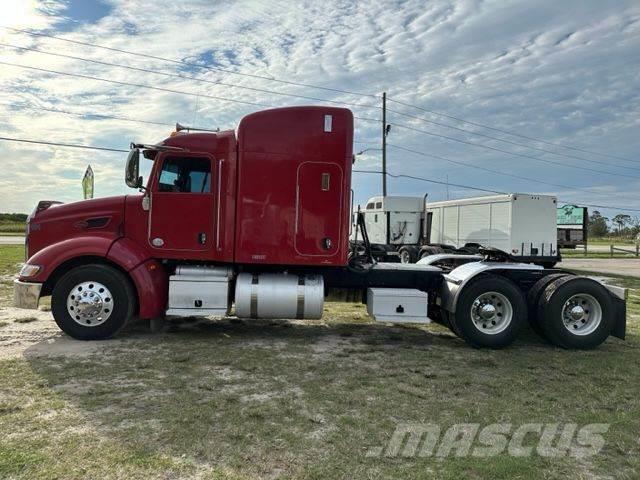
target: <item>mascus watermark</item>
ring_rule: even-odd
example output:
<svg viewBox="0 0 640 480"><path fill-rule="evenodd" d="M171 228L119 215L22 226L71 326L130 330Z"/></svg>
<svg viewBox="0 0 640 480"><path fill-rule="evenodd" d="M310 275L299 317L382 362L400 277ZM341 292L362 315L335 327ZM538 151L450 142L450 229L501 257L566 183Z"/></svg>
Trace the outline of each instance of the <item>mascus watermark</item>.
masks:
<svg viewBox="0 0 640 480"><path fill-rule="evenodd" d="M366 457L469 457L491 457L506 453L514 457L527 457L536 454L543 457L566 457L583 458L595 455L601 451L605 444L604 434L609 430L609 424L589 424L580 426L574 423L528 423L519 425L498 423L484 426L476 423L455 424L445 429L435 424L405 423L398 425L387 445L372 448L366 453Z"/></svg>

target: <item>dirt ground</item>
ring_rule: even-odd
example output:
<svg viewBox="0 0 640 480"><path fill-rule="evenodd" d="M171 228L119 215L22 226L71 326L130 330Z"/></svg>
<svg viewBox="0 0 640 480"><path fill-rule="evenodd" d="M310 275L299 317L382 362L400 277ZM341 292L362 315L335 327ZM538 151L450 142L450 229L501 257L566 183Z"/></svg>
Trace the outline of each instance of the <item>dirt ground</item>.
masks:
<svg viewBox="0 0 640 480"><path fill-rule="evenodd" d="M54 322L51 312L38 310L24 310L11 307L0 307L0 360L22 358L26 355L37 356L60 356L78 357L89 356L107 348L111 348L110 344L103 342L79 342L63 334ZM125 339L110 341L118 343L126 343Z"/></svg>

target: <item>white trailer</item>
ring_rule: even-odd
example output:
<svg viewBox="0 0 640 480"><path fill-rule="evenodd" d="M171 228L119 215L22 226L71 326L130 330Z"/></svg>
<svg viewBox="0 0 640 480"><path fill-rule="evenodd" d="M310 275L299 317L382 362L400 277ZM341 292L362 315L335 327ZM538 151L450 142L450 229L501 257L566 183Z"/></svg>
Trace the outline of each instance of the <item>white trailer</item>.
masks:
<svg viewBox="0 0 640 480"><path fill-rule="evenodd" d="M452 253L456 252L473 253L480 246L501 250L521 261L550 266L559 261L557 238L556 213L557 200L554 196L514 193L437 202L426 202L426 197L372 197L362 212L371 244L376 245L387 255L392 254L399 255L402 263L412 263L425 256L442 252Z"/></svg>
<svg viewBox="0 0 640 480"><path fill-rule="evenodd" d="M517 257L526 257L527 261L536 261L543 257L556 257L558 253L556 217L557 199L552 196L521 194L508 194L430 203L427 204L427 213L431 215L430 243L445 244L460 248L468 244L479 244L498 249Z"/></svg>

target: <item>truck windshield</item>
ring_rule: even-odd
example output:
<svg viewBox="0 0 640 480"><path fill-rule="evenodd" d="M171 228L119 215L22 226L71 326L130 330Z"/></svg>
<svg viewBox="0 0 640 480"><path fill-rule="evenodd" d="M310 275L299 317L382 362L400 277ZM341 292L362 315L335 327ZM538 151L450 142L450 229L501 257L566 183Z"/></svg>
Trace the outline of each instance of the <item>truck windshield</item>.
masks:
<svg viewBox="0 0 640 480"><path fill-rule="evenodd" d="M211 174L210 161L208 158L187 157L165 157L159 180L159 191L164 192L205 193L210 193Z"/></svg>

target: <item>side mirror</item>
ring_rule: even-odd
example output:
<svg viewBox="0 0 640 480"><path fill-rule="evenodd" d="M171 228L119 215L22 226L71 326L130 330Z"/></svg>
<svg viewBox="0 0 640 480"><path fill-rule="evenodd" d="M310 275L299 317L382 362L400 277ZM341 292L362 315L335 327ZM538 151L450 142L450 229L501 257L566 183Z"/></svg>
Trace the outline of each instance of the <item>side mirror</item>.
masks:
<svg viewBox="0 0 640 480"><path fill-rule="evenodd" d="M130 151L130 152L127 158L125 170L125 182L127 186L138 189L142 187L143 179L139 174L139 161L140 153L139 149L135 148Z"/></svg>

